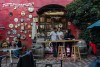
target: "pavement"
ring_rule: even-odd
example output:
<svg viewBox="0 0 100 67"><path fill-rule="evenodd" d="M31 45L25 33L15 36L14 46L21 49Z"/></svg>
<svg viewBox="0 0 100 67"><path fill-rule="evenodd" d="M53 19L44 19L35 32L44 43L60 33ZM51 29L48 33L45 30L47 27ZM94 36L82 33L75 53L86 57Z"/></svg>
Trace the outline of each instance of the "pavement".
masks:
<svg viewBox="0 0 100 67"><path fill-rule="evenodd" d="M70 57L68 57L64 58L63 62L62 67L89 67L89 64L96 59L96 57L92 55L91 55L89 56L88 56L84 58L81 59L81 62L79 59L74 62ZM46 64L54 64L51 66L56 67L61 67L60 61L58 58L58 60L51 55L46 55L46 57L45 58L41 58L35 59L37 64L36 63L36 67L45 67ZM9 67L9 61L10 63L9 59L8 57L7 63L6 65L6 60L3 60L1 64L1 67ZM18 62L18 59L14 58L13 57L13 62ZM13 67L17 67L17 64L14 64ZM57 65L57 63L58 63L58 64Z"/></svg>

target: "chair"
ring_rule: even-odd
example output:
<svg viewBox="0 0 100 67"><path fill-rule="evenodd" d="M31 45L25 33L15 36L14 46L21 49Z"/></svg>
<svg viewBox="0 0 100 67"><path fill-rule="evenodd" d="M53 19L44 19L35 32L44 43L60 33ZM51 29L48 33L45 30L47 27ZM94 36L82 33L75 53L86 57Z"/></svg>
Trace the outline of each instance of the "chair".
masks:
<svg viewBox="0 0 100 67"><path fill-rule="evenodd" d="M6 66L7 64L7 52L0 51L0 67L1 67L2 60L6 59Z"/></svg>
<svg viewBox="0 0 100 67"><path fill-rule="evenodd" d="M21 52L22 48L20 49L12 50L11 53L13 58L17 58L17 61L19 61L20 55L21 57ZM13 64L17 64L18 62L14 62L14 61L10 63L9 67L13 67Z"/></svg>
<svg viewBox="0 0 100 67"><path fill-rule="evenodd" d="M26 66L31 67L36 67L35 61L33 60L33 56L31 51L27 51L29 52L26 52L26 54L22 55L19 60L17 64L17 67L28 67Z"/></svg>
<svg viewBox="0 0 100 67"><path fill-rule="evenodd" d="M100 67L100 58L95 59L93 62L90 63L89 67Z"/></svg>

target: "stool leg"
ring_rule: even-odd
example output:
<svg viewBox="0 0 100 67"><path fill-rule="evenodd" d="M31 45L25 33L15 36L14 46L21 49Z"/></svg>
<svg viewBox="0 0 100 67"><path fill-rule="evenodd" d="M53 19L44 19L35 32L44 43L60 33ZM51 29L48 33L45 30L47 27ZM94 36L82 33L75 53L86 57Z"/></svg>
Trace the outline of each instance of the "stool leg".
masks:
<svg viewBox="0 0 100 67"><path fill-rule="evenodd" d="M81 62L81 59L79 47L78 48L79 58Z"/></svg>
<svg viewBox="0 0 100 67"><path fill-rule="evenodd" d="M76 60L76 50L74 46L74 63Z"/></svg>

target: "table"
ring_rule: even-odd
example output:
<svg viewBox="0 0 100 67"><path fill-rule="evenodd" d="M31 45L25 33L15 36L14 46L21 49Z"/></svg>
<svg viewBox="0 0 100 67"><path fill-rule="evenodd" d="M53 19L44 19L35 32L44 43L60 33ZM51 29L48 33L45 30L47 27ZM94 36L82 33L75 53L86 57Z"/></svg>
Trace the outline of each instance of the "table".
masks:
<svg viewBox="0 0 100 67"><path fill-rule="evenodd" d="M57 40L55 41L37 41L37 43L47 43L58 42L77 42L81 40Z"/></svg>
<svg viewBox="0 0 100 67"><path fill-rule="evenodd" d="M63 42L63 45L65 45L65 42L70 42L75 43L81 40L57 40L55 41L37 41L37 43L42 43L42 44L44 47L45 49L45 43L49 43L49 44L53 42ZM58 43L57 45L59 45Z"/></svg>

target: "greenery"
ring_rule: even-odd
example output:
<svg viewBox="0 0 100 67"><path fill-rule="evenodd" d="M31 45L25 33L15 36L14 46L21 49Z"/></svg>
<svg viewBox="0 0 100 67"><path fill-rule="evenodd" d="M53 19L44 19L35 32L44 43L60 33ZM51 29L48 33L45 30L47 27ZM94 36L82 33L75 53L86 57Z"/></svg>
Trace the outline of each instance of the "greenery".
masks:
<svg viewBox="0 0 100 67"><path fill-rule="evenodd" d="M96 1L90 0L75 0L77 1L70 3L72 4L67 5L65 9L66 9L67 13L66 16L67 20L72 21L74 21L72 22L80 28L83 29L85 28L85 30L89 22L90 23L91 22L92 23L100 19L100 4L99 0L94 0ZM84 28L83 26L82 22L83 24L85 21L86 26Z"/></svg>
<svg viewBox="0 0 100 67"><path fill-rule="evenodd" d="M91 39L89 36L90 31L87 29L88 26L93 23L99 20L100 20L100 1L98 0L77 0L71 3L72 4L67 5L65 9L66 9L67 13L66 16L67 20L72 21L79 29L83 31L80 35L80 38L82 38L86 40L86 41L90 41Z"/></svg>

